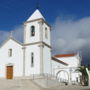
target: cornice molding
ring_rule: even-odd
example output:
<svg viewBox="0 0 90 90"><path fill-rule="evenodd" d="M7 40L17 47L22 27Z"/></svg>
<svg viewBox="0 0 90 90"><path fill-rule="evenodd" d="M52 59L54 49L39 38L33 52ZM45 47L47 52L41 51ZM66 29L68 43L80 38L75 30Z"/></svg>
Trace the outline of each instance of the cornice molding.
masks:
<svg viewBox="0 0 90 90"><path fill-rule="evenodd" d="M31 43L25 44L22 45L24 46L33 45L40 44L41 44L41 43L49 48L53 48L52 47L44 42L40 41L40 42Z"/></svg>

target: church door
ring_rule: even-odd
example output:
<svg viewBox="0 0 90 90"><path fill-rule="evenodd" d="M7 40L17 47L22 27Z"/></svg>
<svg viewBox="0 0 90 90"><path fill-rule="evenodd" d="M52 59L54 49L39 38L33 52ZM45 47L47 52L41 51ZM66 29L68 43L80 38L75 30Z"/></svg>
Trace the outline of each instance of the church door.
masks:
<svg viewBox="0 0 90 90"><path fill-rule="evenodd" d="M7 66L6 77L8 79L12 79L13 77L13 66Z"/></svg>

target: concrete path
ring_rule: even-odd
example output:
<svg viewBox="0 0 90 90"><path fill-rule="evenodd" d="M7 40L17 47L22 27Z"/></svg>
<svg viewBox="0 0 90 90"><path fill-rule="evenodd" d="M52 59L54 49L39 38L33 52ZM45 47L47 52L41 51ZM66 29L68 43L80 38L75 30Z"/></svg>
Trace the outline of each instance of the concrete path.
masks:
<svg viewBox="0 0 90 90"><path fill-rule="evenodd" d="M90 87L86 86L58 86L56 87L54 87L46 90L89 90L90 90ZM47 89L43 89L45 90Z"/></svg>
<svg viewBox="0 0 90 90"><path fill-rule="evenodd" d="M39 86L41 85L36 85L36 84L31 81L33 80L27 79L20 79L10 80L0 79L0 90L90 90L90 88L85 86L86 87L80 86L58 86L50 88L43 88Z"/></svg>
<svg viewBox="0 0 90 90"><path fill-rule="evenodd" d="M41 90L41 88L35 85L31 80L26 80L28 79L25 80L21 79L17 79L15 80L0 80L0 90Z"/></svg>

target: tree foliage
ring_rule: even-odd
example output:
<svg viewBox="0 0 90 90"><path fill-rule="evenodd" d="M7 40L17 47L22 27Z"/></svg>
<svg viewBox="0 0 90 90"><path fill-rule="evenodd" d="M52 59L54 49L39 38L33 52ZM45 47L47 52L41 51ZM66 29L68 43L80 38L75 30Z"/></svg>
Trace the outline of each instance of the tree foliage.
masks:
<svg viewBox="0 0 90 90"><path fill-rule="evenodd" d="M80 66L78 70L83 74L81 75L87 77L88 75L86 71L86 66L81 66L81 68Z"/></svg>

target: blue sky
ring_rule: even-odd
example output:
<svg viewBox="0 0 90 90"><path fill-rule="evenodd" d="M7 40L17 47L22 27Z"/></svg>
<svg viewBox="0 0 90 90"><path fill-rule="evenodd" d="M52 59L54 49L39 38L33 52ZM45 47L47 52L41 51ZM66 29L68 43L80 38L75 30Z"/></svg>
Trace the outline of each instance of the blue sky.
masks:
<svg viewBox="0 0 90 90"><path fill-rule="evenodd" d="M39 0L40 8L40 10L48 22L48 23L52 25L51 37L52 47L52 52L53 56L55 54L69 53L73 53L80 52L81 56L82 54L83 63L88 64L90 64L90 56L89 58L90 50L90 0ZM37 0L0 0L0 43L3 42L9 35L11 30L12 31L13 29L13 35L17 40L21 41L23 37L23 26L22 28L23 22L24 22L29 18L31 14L35 11L36 7Z"/></svg>
<svg viewBox="0 0 90 90"><path fill-rule="evenodd" d="M46 18L48 22L52 24L55 20L57 16L61 16L64 15L64 16L66 15L74 17L74 19L78 19L88 16L90 16L90 0L39 0L40 5L40 9ZM36 7L37 0L0 0L1 1L0 4L0 29L3 30L10 30L14 28L16 26L23 23L31 14L35 9Z"/></svg>

